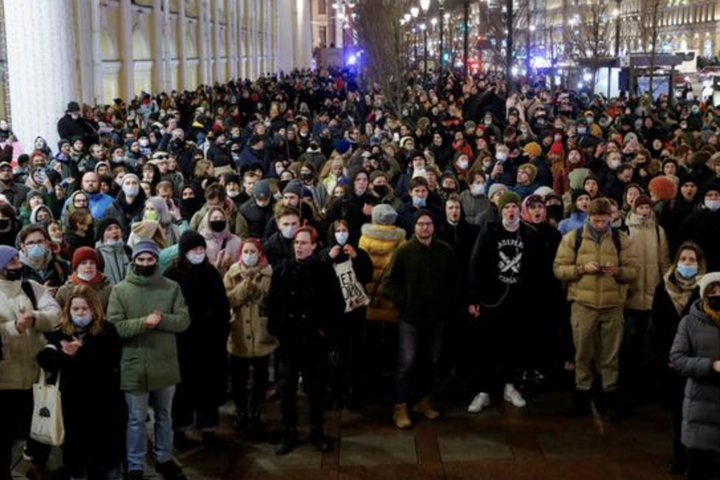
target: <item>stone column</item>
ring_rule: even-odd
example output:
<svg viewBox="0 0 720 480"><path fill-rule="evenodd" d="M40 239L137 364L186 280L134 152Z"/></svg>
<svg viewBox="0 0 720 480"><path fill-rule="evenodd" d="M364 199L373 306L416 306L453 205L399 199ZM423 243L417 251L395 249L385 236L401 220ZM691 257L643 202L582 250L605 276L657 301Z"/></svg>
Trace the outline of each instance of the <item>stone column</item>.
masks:
<svg viewBox="0 0 720 480"><path fill-rule="evenodd" d="M132 5L131 0L120 0L120 54L122 65L120 76L120 90L122 98L127 101L134 97L134 58L132 40Z"/></svg>
<svg viewBox="0 0 720 480"><path fill-rule="evenodd" d="M58 140L57 121L64 114L68 101L79 100L76 48L73 37L73 0L56 0L10 1L5 0L4 7L9 81L13 132L29 151L36 136L44 136L52 149L56 149Z"/></svg>
<svg viewBox="0 0 720 480"><path fill-rule="evenodd" d="M92 64L94 91L94 102L98 104L109 103L114 99L104 99L103 76L103 64L101 46L101 11L100 0L90 0L90 9L92 48Z"/></svg>
<svg viewBox="0 0 720 480"><path fill-rule="evenodd" d="M186 18L185 1L183 0L178 3L178 11L176 33L177 31L177 50L179 58L179 80L178 91L184 91L187 87L187 66L186 57L185 38Z"/></svg>
<svg viewBox="0 0 720 480"><path fill-rule="evenodd" d="M207 32L207 0L202 0L198 6L199 10L198 21L199 50L200 84L205 85L209 84L208 63Z"/></svg>
<svg viewBox="0 0 720 480"><path fill-rule="evenodd" d="M166 82L165 57L164 38L164 23L163 0L153 0L152 25L152 45L153 67L153 88L154 92L159 93L165 90Z"/></svg>
<svg viewBox="0 0 720 480"><path fill-rule="evenodd" d="M221 53L220 55L221 45L221 32L219 15L220 17L220 4L221 0L212 0L212 22L211 26L212 30L212 37L213 41L212 44L214 64L214 82L222 82L224 76L222 70Z"/></svg>

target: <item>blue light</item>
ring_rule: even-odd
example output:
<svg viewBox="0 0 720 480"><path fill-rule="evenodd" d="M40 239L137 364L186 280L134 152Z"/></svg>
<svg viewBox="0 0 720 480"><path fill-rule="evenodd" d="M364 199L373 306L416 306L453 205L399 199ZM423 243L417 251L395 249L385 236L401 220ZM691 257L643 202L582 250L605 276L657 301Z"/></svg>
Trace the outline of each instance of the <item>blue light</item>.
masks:
<svg viewBox="0 0 720 480"><path fill-rule="evenodd" d="M348 66L351 66L356 65L357 61L357 56L354 54L350 54L346 62Z"/></svg>

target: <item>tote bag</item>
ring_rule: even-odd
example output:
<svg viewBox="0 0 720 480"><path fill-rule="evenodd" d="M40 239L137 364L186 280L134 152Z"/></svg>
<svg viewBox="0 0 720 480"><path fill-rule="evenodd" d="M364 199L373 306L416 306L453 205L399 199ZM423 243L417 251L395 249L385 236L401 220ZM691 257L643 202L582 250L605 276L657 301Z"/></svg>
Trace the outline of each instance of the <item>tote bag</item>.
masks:
<svg viewBox="0 0 720 480"><path fill-rule="evenodd" d="M349 260L334 265L335 271L341 286L346 304L346 313L369 304L369 299L362 285L358 281L352 266L352 262Z"/></svg>
<svg viewBox="0 0 720 480"><path fill-rule="evenodd" d="M64 442L65 433L63 420L60 387L60 374L58 374L57 380L53 386L46 383L45 371L41 370L39 380L37 384L33 385L34 406L30 434L31 438L43 444L54 446L61 446Z"/></svg>

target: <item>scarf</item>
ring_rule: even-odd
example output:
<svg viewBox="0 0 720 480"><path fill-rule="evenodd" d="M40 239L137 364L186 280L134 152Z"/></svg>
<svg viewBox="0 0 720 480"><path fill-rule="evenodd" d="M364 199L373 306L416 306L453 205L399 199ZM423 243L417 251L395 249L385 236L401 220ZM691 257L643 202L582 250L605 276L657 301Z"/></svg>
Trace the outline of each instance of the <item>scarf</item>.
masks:
<svg viewBox="0 0 720 480"><path fill-rule="evenodd" d="M77 276L77 272L73 272L71 276L70 275L70 280L73 284L78 285L83 285L96 286L102 283L106 279L102 273L98 272L93 279L87 281L83 280Z"/></svg>
<svg viewBox="0 0 720 480"><path fill-rule="evenodd" d="M720 326L720 312L715 311L710 308L708 304L704 301L703 302L703 310L713 322L716 326Z"/></svg>
<svg viewBox="0 0 720 480"><path fill-rule="evenodd" d="M672 267L664 276L665 284L665 288L678 314L681 315L685 308L689 302L693 292L697 285L697 277L690 279L685 279L678 273L676 268Z"/></svg>

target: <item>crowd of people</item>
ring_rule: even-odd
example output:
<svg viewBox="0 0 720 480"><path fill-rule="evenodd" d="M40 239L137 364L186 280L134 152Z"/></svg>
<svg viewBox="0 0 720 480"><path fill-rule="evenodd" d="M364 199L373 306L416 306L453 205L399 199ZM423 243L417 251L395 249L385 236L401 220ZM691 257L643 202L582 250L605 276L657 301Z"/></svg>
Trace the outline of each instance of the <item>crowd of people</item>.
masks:
<svg viewBox="0 0 720 480"><path fill-rule="evenodd" d="M37 136L30 151L14 158L15 137L8 122L0 122L0 480L10 480L13 441L28 436L33 409L32 385L43 375L60 384L65 425L64 468L70 479L143 479L148 451L148 423L152 421L154 467L167 480L186 478L172 451L193 445L193 429L212 447L221 407L229 398L235 405L234 429L245 431L249 441L264 441L264 404L279 397L283 432L275 453L288 454L299 444L297 394L304 391L309 403L310 442L323 453L334 449L322 427L327 407L360 409L369 396L388 405L388 419L401 429L441 417L432 400L440 383L457 385L475 415L489 407L495 393L514 408L524 408L537 387L574 374L574 391L568 414L579 418L596 412L614 421L630 413L634 400L661 397L672 418L673 450L669 471L694 479L711 479L713 458L720 450L720 109L697 101L689 90L673 97L625 94L612 98L529 83L509 93L501 76L481 73L464 81L447 71L429 81L409 76L399 112L378 87L353 71L303 71L182 92L160 93L96 107L70 102L57 127L61 140L56 147ZM23 450L31 480L47 479L48 446L29 438Z"/></svg>

